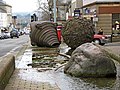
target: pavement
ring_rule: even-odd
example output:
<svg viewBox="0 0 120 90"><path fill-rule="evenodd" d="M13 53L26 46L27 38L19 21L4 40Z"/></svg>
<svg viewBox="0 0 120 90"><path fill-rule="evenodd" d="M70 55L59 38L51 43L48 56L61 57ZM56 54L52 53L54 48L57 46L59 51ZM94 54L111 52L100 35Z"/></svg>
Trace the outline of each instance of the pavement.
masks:
<svg viewBox="0 0 120 90"><path fill-rule="evenodd" d="M16 55L17 57L15 62L16 64L16 68L14 72L9 81L9 82L6 87L5 90L71 90L69 89L61 89L60 87L61 83L59 83L64 77L61 78L61 80L57 78L58 76L61 77L58 73L53 70L41 71L40 72L41 68L32 68L32 66L28 66L28 64L32 63L32 49L30 45L24 45L23 49ZM120 55L120 42L118 42L116 43L106 44L105 47L111 50L117 54ZM66 87L68 86L64 85L62 86L66 86ZM70 89L73 90L75 89ZM45 51L44 49L43 51Z"/></svg>
<svg viewBox="0 0 120 90"><path fill-rule="evenodd" d="M107 48L112 52L119 56L120 56L120 42L114 42L112 43L108 43L104 46Z"/></svg>
<svg viewBox="0 0 120 90"><path fill-rule="evenodd" d="M24 46L20 53L16 54L16 58L15 65L16 63L16 68L14 72L9 81L9 82L6 87L5 90L60 90L60 89L55 82L52 76L50 75L54 75L52 73L54 72L52 71L39 72L39 68L33 68L30 66L27 65L31 63L32 63L32 53L31 49L32 50L29 45L27 46L28 45L24 45ZM22 54L21 52L23 52L23 56Z"/></svg>

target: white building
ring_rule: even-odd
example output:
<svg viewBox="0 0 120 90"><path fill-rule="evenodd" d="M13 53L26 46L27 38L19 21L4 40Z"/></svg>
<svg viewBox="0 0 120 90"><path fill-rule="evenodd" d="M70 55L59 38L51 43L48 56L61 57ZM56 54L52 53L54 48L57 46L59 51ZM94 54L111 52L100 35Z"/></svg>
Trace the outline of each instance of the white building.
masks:
<svg viewBox="0 0 120 90"><path fill-rule="evenodd" d="M74 16L74 11L75 9L80 10L80 13L82 13L82 12L81 8L83 4L82 1L83 0L71 0L71 2L69 10L69 16L72 15L70 16Z"/></svg>
<svg viewBox="0 0 120 90"><path fill-rule="evenodd" d="M9 27L9 26L12 22L12 7L11 6L6 4L5 2L1 0L0 3L0 27Z"/></svg>
<svg viewBox="0 0 120 90"><path fill-rule="evenodd" d="M57 21L65 21L66 19L66 14L68 5L71 0L56 0L56 17ZM52 9L52 13L54 13L53 10L54 12L53 1L54 0L48 0L48 4L51 11ZM53 17L53 14L52 15Z"/></svg>
<svg viewBox="0 0 120 90"><path fill-rule="evenodd" d="M0 10L0 27L7 27L7 13L4 12Z"/></svg>

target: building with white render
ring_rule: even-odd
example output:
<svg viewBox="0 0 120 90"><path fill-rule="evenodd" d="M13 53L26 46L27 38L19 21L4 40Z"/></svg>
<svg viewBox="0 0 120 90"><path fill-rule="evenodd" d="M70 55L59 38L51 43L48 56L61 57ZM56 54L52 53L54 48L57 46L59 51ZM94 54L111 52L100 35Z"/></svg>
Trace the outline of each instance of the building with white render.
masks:
<svg viewBox="0 0 120 90"><path fill-rule="evenodd" d="M0 3L0 28L4 28L5 26L5 28L9 27L12 22L12 6L11 6L7 4L3 1L1 0Z"/></svg>

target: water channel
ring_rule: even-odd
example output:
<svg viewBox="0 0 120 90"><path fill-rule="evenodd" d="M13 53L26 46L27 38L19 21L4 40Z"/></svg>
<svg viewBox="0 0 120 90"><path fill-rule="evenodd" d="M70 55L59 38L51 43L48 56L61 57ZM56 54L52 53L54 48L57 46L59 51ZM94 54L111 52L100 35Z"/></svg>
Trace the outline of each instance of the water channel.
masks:
<svg viewBox="0 0 120 90"><path fill-rule="evenodd" d="M67 62L65 57L58 54L58 52L62 53L66 53L70 48L65 45L67 44L64 44L60 46L62 47L56 48L51 48L31 47L25 51L23 59L27 58L26 61L23 62L26 64L22 64L18 66L19 68L24 67L26 66L24 65L27 64L27 67L25 68L33 68L34 70L30 72L29 71L29 76L33 77L32 76L34 72L35 75L41 75L41 78L40 76L39 81L44 82L48 82L52 84L56 84L60 89L61 90L120 90L120 66L118 63L117 66L117 70L118 70L116 78L80 78L82 77L78 78L74 77L64 74L64 70L63 72L64 66L56 70L56 68L57 68ZM26 75L21 74L21 78L22 76L23 80ZM38 78L34 78L33 81L38 81Z"/></svg>

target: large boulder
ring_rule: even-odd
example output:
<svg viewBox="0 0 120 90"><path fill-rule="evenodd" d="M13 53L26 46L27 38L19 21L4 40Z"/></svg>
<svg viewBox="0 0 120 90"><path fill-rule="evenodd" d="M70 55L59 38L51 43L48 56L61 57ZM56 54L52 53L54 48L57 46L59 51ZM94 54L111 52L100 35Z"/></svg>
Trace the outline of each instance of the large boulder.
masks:
<svg viewBox="0 0 120 90"><path fill-rule="evenodd" d="M74 18L69 20L65 23L64 28L62 31L62 34L64 41L67 45L73 49L75 49L76 48L82 44L83 44L87 42L92 42L93 41L93 37L95 32L94 33L95 29L94 24L93 25L92 21L84 18Z"/></svg>
<svg viewBox="0 0 120 90"><path fill-rule="evenodd" d="M73 76L80 77L115 77L117 72L116 69L115 63L113 62L113 58L111 58L105 49L101 46L91 43L87 43L83 44L75 49L72 53L71 57L69 61L65 67L64 72Z"/></svg>

